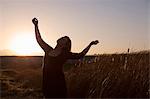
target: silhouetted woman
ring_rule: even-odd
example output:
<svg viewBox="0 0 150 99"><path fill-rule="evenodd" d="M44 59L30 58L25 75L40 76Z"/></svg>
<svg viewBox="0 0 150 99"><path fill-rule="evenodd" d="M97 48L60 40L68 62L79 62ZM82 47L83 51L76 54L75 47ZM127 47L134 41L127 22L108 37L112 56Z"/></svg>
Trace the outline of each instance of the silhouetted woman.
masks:
<svg viewBox="0 0 150 99"><path fill-rule="evenodd" d="M71 50L71 39L70 41L69 37L65 36L57 40L57 44L55 48L54 49L46 43L45 43L41 37L38 27L38 21L35 17L32 21L35 26L35 31L36 39L41 48L44 50L45 54L44 60L43 75L43 93L45 98L63 98L67 97L67 90L66 86L65 77L63 71L63 65L66 61L68 59L78 59L83 58L88 51L92 45L96 45L98 43L97 39L96 41L92 41L81 53L74 53L70 52Z"/></svg>

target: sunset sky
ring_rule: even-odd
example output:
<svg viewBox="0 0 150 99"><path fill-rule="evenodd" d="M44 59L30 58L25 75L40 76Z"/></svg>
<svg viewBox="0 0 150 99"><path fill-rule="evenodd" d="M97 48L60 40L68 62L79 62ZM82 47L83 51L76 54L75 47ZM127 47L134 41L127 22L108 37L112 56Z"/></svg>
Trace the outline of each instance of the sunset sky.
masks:
<svg viewBox="0 0 150 99"><path fill-rule="evenodd" d="M92 40L99 40L100 43L97 45L92 47L88 54L114 53L119 52L126 52L129 47L133 51L146 50L150 48L150 36L148 31L149 29L148 25L150 22L149 18L150 14L149 8L150 0L0 0L0 46L1 44L0 51L0 55L43 55L44 53L38 45L35 39L34 28L31 20L36 16L39 20L39 27L42 37L47 43L53 47L55 47L57 39L61 37L66 35L70 37L72 41L72 52L79 52L83 50Z"/></svg>

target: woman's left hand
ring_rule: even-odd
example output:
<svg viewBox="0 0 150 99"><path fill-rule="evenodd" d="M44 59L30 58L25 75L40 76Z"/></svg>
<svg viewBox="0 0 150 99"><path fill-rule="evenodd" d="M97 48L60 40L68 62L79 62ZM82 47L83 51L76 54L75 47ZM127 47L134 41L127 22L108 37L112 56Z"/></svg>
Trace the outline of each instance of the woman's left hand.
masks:
<svg viewBox="0 0 150 99"><path fill-rule="evenodd" d="M97 40L93 41L89 44L94 45L96 45L100 42Z"/></svg>

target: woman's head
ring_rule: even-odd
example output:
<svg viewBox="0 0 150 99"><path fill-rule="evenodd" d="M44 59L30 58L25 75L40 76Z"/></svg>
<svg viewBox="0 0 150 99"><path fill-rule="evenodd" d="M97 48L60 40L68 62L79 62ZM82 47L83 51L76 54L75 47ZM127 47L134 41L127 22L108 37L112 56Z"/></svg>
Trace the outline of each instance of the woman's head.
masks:
<svg viewBox="0 0 150 99"><path fill-rule="evenodd" d="M60 47L61 48L65 51L69 52L71 49L71 41L69 37L67 36L63 36L65 37L61 37L61 38L57 40L57 47Z"/></svg>

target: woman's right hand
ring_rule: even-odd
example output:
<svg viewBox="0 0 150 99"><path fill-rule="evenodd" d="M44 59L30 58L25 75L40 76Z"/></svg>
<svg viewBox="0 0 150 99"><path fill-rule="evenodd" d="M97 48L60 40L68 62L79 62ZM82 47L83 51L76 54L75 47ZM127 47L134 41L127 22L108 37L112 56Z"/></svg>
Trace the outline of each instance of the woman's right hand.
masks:
<svg viewBox="0 0 150 99"><path fill-rule="evenodd" d="M32 21L34 25L38 25L38 20L35 18L33 18Z"/></svg>

